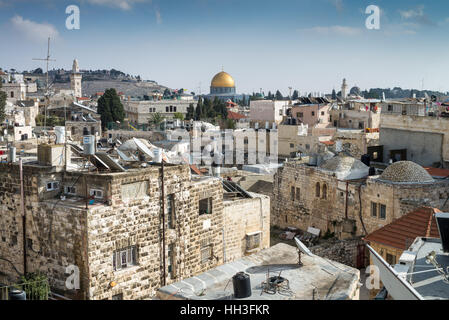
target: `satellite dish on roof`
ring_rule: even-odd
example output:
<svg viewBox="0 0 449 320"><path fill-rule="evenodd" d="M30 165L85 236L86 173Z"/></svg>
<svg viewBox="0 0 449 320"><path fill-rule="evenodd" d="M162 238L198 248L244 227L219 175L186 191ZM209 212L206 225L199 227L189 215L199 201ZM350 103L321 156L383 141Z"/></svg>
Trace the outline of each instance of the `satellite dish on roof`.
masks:
<svg viewBox="0 0 449 320"><path fill-rule="evenodd" d="M303 253L311 257L314 257L315 255L296 237L295 238L295 242L299 250Z"/></svg>

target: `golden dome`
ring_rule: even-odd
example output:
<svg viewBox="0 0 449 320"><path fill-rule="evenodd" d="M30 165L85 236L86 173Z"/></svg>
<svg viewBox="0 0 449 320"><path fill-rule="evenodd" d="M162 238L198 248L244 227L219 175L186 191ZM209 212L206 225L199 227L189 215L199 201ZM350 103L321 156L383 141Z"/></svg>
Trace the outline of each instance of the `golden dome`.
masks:
<svg viewBox="0 0 449 320"><path fill-rule="evenodd" d="M233 78L227 73L223 71L214 76L211 82L211 87L228 87L232 88L235 87L235 83Z"/></svg>

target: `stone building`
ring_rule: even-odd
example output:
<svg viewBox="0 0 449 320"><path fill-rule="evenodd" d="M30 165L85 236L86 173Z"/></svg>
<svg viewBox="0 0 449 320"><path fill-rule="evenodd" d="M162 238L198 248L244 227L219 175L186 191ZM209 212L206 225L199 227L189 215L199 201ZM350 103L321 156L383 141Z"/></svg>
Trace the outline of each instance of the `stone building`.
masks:
<svg viewBox="0 0 449 320"><path fill-rule="evenodd" d="M189 165L165 165L163 174L160 164L149 165L145 168L129 168L122 172L77 170L65 172L62 160L56 164L51 158L58 158L57 151L63 151L63 146L39 146L39 159L26 160L23 166L24 207L22 216L19 163L0 164L0 259L0 283L13 284L23 272L41 272L48 276L52 291L74 299L150 299L159 287L206 271L228 261L269 246L269 206L269 199L253 195L244 199L240 196L225 201L222 180L218 178L191 176ZM68 286L66 281L75 269L79 270L80 289ZM161 215L162 201L166 211Z"/></svg>
<svg viewBox="0 0 449 320"><path fill-rule="evenodd" d="M448 195L449 183L445 179L437 180L430 176L426 170L414 162L397 162L389 166L380 175L368 176L368 167L359 161L347 155L341 153L334 157L321 163L319 161L315 164L307 157L302 160L287 162L274 177L274 199L272 203L272 213L271 224L283 227L295 227L306 231L308 227L314 227L319 229L323 232L333 232L339 238L344 238L361 235L366 235L401 217L402 215L422 206L442 207Z"/></svg>
<svg viewBox="0 0 449 320"><path fill-rule="evenodd" d="M402 102L396 101L386 101L382 107L380 138L379 144L383 146L384 162L388 162L391 159L398 161L401 160L408 160L413 161L423 166L431 166L447 168L449 165L449 123L448 118L437 116L437 112L431 111L430 107L421 102L415 101Z"/></svg>

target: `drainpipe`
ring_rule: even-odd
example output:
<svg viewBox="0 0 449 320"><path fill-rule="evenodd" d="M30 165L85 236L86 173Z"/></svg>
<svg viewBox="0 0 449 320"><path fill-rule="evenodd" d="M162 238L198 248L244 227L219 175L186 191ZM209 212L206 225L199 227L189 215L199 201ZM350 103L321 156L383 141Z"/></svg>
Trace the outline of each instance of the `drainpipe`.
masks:
<svg viewBox="0 0 449 320"><path fill-rule="evenodd" d="M23 172L23 163L21 158L19 161L20 178L21 198L20 202L22 218L23 236L23 272L25 276L27 272L27 243L26 232L26 217L24 205L24 193Z"/></svg>
<svg viewBox="0 0 449 320"><path fill-rule="evenodd" d="M162 254L163 270L163 274L162 285L165 286L166 284L166 261L165 250L166 246L165 241L165 200L164 179L164 161L162 158L161 165L162 170L161 173L161 177L162 181L161 185L162 191L161 190L162 202L162 207L161 205L162 211Z"/></svg>
<svg viewBox="0 0 449 320"><path fill-rule="evenodd" d="M346 181L346 193L345 208L345 218L348 219L348 190L349 186L348 188L349 183L350 182Z"/></svg>

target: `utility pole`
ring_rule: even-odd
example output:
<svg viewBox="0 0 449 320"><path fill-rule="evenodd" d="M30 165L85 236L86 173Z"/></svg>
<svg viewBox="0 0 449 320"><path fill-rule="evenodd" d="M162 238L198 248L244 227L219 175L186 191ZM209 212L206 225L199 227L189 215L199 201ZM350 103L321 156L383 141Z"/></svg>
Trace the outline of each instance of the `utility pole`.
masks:
<svg viewBox="0 0 449 320"><path fill-rule="evenodd" d="M50 37L48 37L47 57L45 59L37 58L33 58L33 60L38 61L46 61L46 85L45 96L47 101L45 105L44 116L44 129L45 131L46 124L47 110L47 106L49 102L49 94L50 96L49 89L49 73L48 75L49 63L51 61L57 61L53 59L50 59Z"/></svg>

